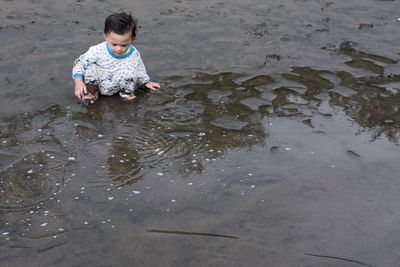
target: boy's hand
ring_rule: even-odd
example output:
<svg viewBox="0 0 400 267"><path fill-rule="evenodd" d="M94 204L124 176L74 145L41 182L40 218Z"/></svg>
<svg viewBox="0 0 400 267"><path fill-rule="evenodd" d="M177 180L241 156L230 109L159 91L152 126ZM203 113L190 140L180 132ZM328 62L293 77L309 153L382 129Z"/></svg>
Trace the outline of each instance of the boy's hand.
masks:
<svg viewBox="0 0 400 267"><path fill-rule="evenodd" d="M151 90L155 90L160 89L160 84L158 83L149 81L149 82L145 84L145 87Z"/></svg>
<svg viewBox="0 0 400 267"><path fill-rule="evenodd" d="M78 99L83 100L84 95L86 95L88 94L87 89L84 83L81 78L77 78L73 81L75 81L75 95Z"/></svg>

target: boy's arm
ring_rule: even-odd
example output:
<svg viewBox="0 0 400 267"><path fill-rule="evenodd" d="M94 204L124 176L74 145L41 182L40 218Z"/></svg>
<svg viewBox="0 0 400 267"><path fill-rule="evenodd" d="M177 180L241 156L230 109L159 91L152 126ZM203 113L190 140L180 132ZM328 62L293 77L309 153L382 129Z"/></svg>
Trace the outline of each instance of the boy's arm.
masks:
<svg viewBox="0 0 400 267"><path fill-rule="evenodd" d="M138 79L138 83L140 84L144 84L146 88L153 90L155 90L160 89L160 85L158 83L152 82L151 83L150 78L147 73L143 62L139 54L138 66L137 67Z"/></svg>
<svg viewBox="0 0 400 267"><path fill-rule="evenodd" d="M150 80L150 78L147 73L146 70L145 66L139 54L139 57L137 65L137 74L138 80L136 81L140 84L147 84Z"/></svg>
<svg viewBox="0 0 400 267"><path fill-rule="evenodd" d="M83 77L78 77L74 79L75 96L79 99L83 100L83 96L87 94L87 90L82 78Z"/></svg>
<svg viewBox="0 0 400 267"><path fill-rule="evenodd" d="M88 93L85 85L83 76L84 78L85 71L89 64L94 63L96 60L95 55L96 55L94 47L90 47L88 51L75 60L74 63L72 71L72 77L74 80L75 95L77 98L82 99L83 95Z"/></svg>

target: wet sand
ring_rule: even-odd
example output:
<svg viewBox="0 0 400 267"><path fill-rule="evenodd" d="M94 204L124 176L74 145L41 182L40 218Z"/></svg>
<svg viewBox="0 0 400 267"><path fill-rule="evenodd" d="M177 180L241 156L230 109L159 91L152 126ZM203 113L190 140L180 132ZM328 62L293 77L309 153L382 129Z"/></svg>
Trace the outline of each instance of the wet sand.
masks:
<svg viewBox="0 0 400 267"><path fill-rule="evenodd" d="M0 35L3 48L0 54L0 194L0 266L7 266L93 266L397 266L400 260L398 227L400 219L399 141L400 69L398 58L399 4L395 1L271 1L181 1L121 2L83 0L73 1L33 1L25 2L2 0L0 4ZM96 104L85 106L74 99L71 72L72 61L91 45L102 42L103 20L110 12L129 10L138 19L140 27L135 47L140 51L152 80L162 83L162 91L142 92L134 102L125 102L115 97L103 97Z"/></svg>

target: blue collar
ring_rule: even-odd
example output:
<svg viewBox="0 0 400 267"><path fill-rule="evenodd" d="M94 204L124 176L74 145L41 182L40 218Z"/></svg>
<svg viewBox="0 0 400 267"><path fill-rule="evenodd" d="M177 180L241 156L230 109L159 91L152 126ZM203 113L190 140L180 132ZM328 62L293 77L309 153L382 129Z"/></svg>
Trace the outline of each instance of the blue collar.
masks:
<svg viewBox="0 0 400 267"><path fill-rule="evenodd" d="M119 56L113 53L109 47L108 42L106 42L106 46L107 50L110 55L111 56L116 59L123 59L129 57L135 50L136 49L132 46L130 46L128 53L124 54L126 55Z"/></svg>

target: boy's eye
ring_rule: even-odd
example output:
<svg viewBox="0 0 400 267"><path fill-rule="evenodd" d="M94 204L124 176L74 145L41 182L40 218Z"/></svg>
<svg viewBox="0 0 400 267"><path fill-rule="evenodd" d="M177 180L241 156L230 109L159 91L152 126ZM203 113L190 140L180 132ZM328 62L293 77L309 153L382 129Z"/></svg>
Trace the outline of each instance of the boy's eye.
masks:
<svg viewBox="0 0 400 267"><path fill-rule="evenodd" d="M128 44L125 44L121 45L112 43L112 46L117 46L128 47Z"/></svg>

